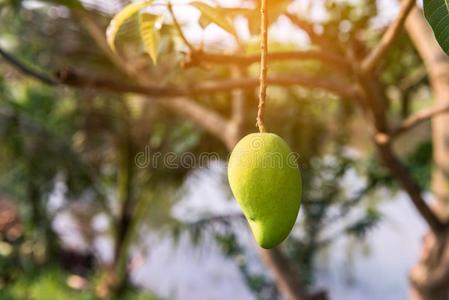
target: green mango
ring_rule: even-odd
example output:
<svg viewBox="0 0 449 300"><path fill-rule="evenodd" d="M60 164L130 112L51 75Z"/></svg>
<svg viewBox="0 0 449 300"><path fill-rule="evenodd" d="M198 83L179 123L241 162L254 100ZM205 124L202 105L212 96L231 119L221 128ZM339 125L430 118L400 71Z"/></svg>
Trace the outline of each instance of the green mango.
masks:
<svg viewBox="0 0 449 300"><path fill-rule="evenodd" d="M247 220L257 242L262 248L269 249L279 245L290 233L296 221L300 206L302 189L300 172L294 154L284 140L276 134L270 133L254 133L246 136L236 145L230 156L228 167L228 178L231 189Z"/></svg>

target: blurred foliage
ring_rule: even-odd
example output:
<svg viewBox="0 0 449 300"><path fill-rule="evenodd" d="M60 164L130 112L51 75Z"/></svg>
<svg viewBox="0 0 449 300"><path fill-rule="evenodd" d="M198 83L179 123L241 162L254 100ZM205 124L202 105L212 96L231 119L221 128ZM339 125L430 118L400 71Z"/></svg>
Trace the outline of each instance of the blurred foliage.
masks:
<svg viewBox="0 0 449 300"><path fill-rule="evenodd" d="M25 229L20 239L0 243L0 299L48 299L48 293L55 299L93 299L96 285L101 286L104 274L113 273L95 252L93 241L98 234L90 226L95 216L106 215L109 223L106 233L110 239L119 240L123 258L115 258L126 266L129 249L141 243L148 232L167 229L176 239L186 230L198 246L210 236L219 244L224 254L235 261L249 287L259 299L277 299L280 293L265 270L253 270L250 253L239 235L247 226L240 216L211 216L193 223L187 223L174 218L170 211L183 194L182 185L192 170L185 168L167 168L159 158L168 153L192 153L197 159L203 152L216 153L220 159L226 160L229 151L218 139L160 105L139 96L49 87L22 76L0 59L0 191L16 206ZM292 265L300 271L302 282L312 290L316 282L317 255L336 239L345 236L364 240L383 218L375 201L361 201L375 197L377 189L386 187L394 191L396 187L388 173L380 166L366 138L367 133L359 130L367 121L348 99L337 100L334 95L294 86L286 88L270 87L266 118L271 130L285 138L295 152L300 153L299 163L304 179L304 203L299 224L283 247ZM30 8L30 1L4 0L0 2L0 46L11 52L27 65L50 75L59 70L74 69L94 76L128 82L133 81L118 70L93 42L70 9L87 10L104 29L110 20L112 14L101 9L106 5L80 7L78 1L34 1L37 8ZM132 57L140 69L161 84L172 83L182 87L195 83L231 78L231 70L225 66L182 69L184 48L177 41L173 25L166 21L160 29L161 37L157 67L146 55L138 35L138 18L130 18L117 34L118 51L127 57ZM321 36L334 42L328 48L341 55L350 44L360 57L367 52L364 42L371 46L379 40L379 30L373 30L371 24L378 13L376 1L308 1L308 10L297 14L312 23ZM420 62L408 39L402 36L385 62L386 70L380 76L389 93L391 119L400 119L410 113L415 93L428 85ZM56 215L70 211L80 225L86 253L77 253L83 262L73 260L74 264L85 265L83 272L60 262L67 250L53 223ZM432 144L424 141L404 160L423 186L429 187ZM270 74L291 74L295 72L329 78L330 68L313 62L274 62L270 67ZM213 8L230 19L243 16L248 19L248 31L255 35L259 26L256 8L258 1L243 1L247 9ZM196 97L197 102L225 117L231 116L231 94L223 93ZM246 92L245 132L253 132L257 103L255 92ZM125 274L123 288L115 293L121 299L154 299L143 294L130 284ZM78 292L68 287L66 280L72 274L82 276L90 283L88 291ZM52 210L50 200L58 182L65 185L64 202ZM309 18L312 7L323 4L327 17L318 22ZM278 1L270 19L275 23L292 1ZM204 28L216 19L217 13L203 8L200 22ZM290 42L272 41L270 50L294 50L299 46ZM247 53L256 53L259 45L251 38L243 47ZM158 163L136 167L134 158L143 153L146 161ZM356 191L343 184L348 177L353 181L361 179ZM248 68L248 76L256 77L259 71L256 65ZM85 256L95 258L95 263L83 263ZM127 1L113 1L121 8Z"/></svg>
<svg viewBox="0 0 449 300"><path fill-rule="evenodd" d="M409 155L406 159L406 163L411 171L415 174L417 180L422 187L427 190L430 190L430 186L432 173L433 159L433 150L432 143L429 141L421 143L417 146L414 152Z"/></svg>
<svg viewBox="0 0 449 300"><path fill-rule="evenodd" d="M21 275L19 279L12 284L2 288L2 292L0 295L1 300L29 299L34 300L61 299L88 300L98 299L93 291L87 289L77 290L69 287L66 282L70 281L70 273L67 273L60 270L58 266L48 266L42 270L36 270L32 273L26 273ZM119 296L121 298L110 298L113 299L157 300L158 298L150 294L132 289ZM76 278L71 280L76 282Z"/></svg>

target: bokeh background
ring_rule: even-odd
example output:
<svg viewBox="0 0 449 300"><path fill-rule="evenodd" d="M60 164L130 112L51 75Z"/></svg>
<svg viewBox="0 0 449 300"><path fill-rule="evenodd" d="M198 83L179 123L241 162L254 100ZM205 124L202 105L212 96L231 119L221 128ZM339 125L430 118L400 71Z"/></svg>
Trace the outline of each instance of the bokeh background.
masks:
<svg viewBox="0 0 449 300"><path fill-rule="evenodd" d="M207 1L203 2L223 9L220 13L232 20L236 33L234 37L188 1L172 1L174 14L188 43L183 40L164 0L140 12L160 16L158 62L154 64L144 49L139 34L138 14L125 22L116 39L117 53L112 52L106 43L106 28L112 17L131 1L121 0L0 0L0 299L178 299L183 300L288 299L275 274L254 241L227 183L226 162L234 143L244 134L256 131L257 83L231 87L242 80L259 77L259 64L231 58L258 56L258 0ZM349 70L305 56L290 60L272 60L268 74L291 79L296 82L269 86L265 126L285 139L298 155L303 178L303 205L291 237L278 249L285 263L284 271L295 276L295 283L315 299L408 299L410 295L409 272L419 259L422 239L429 227L379 159L366 113L351 100L354 80ZM270 1L270 52L323 51L345 59L350 53L360 58L378 44L383 32L398 15L399 1L368 0ZM381 69L375 72L388 101L388 116L395 125L413 114L432 105L432 88L426 68L407 32L402 32L384 58ZM430 122L425 122L399 139L393 148L419 184L427 201L435 200L431 189L434 142ZM331 89L340 80L347 85ZM148 88L136 92L138 85ZM223 55L213 60L213 53ZM205 152L210 158L203 162Z"/></svg>

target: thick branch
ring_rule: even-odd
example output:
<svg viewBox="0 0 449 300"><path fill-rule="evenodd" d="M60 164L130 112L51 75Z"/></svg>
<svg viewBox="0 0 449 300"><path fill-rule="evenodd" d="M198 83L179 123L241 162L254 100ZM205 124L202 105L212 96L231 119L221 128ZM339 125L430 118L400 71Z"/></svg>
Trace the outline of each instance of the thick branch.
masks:
<svg viewBox="0 0 449 300"><path fill-rule="evenodd" d="M37 72L22 63L11 55L0 48L0 53L9 64L25 75L30 76L46 84L54 85L59 84L83 88L92 88L122 93L126 92L158 97L169 97L203 95L218 92L225 92L237 89L249 89L257 87L259 83L257 79L245 78L205 83L188 88L180 88L171 86L163 87L148 84L144 85L127 83L123 81L112 80L104 78L93 78L70 71L57 72L55 80L46 74ZM268 77L268 83L273 85L286 86L300 85L305 87L321 89L349 99L355 96L355 88L344 82L335 80L333 81L320 78L296 75L285 77Z"/></svg>
<svg viewBox="0 0 449 300"><path fill-rule="evenodd" d="M393 176L407 193L420 214L428 224L433 232L437 234L443 231L445 227L444 223L440 220L427 204L423 198L421 189L406 167L402 163L394 154L388 137L383 134L378 134L376 137L376 145L383 162Z"/></svg>
<svg viewBox="0 0 449 300"><path fill-rule="evenodd" d="M376 77L371 73L359 73L358 80L363 91L364 97L373 118L374 127L376 132L375 140L377 148L384 165L388 168L389 172L406 192L416 208L423 218L428 224L433 232L438 233L444 229L444 225L430 208L422 197L422 193L421 189L409 171L395 155L391 147L391 141L390 136L385 133L389 133L389 125L387 117L386 119L385 95Z"/></svg>
<svg viewBox="0 0 449 300"><path fill-rule="evenodd" d="M406 23L406 28L409 35L423 61L427 71L432 90L433 96L434 107L442 107L449 104L449 58L444 52L438 44L432 31L421 10L416 7L411 13L410 17ZM436 206L436 212L443 218L448 218L448 211L449 187L447 184L447 171L449 167L447 140L448 132L448 115L432 119L433 158L437 167L433 169L432 176L432 189L433 193L437 199Z"/></svg>
<svg viewBox="0 0 449 300"><path fill-rule="evenodd" d="M449 58L439 46L431 29L424 17L423 12L417 7L410 12L410 17L405 24L407 32L415 46L425 65L427 71L431 78L431 81L438 80L438 77L448 76L446 75L449 65Z"/></svg>
<svg viewBox="0 0 449 300"><path fill-rule="evenodd" d="M171 97L208 95L212 93L227 92L237 89L251 89L259 86L259 80L255 78L246 78L217 81L212 81L185 88L172 86L159 87L159 86L146 84L146 86L101 78L90 78L86 75L81 75L73 72L67 71L58 74L59 82L65 85L84 88L92 88L116 92L124 93L128 92L163 98ZM295 75L293 76L273 76L268 78L267 82L272 85L283 86L295 86L295 85L324 90L346 98L351 98L355 96L355 88L346 83L335 80L333 81L320 78Z"/></svg>
<svg viewBox="0 0 449 300"><path fill-rule="evenodd" d="M424 244L420 260L416 266L410 271L410 279L415 288L419 289L421 294L422 293L429 295L428 299L447 299L447 292L441 298L434 295L440 291L447 291L446 288L449 282L449 247L447 237L438 237L428 232L424 238L423 244Z"/></svg>
<svg viewBox="0 0 449 300"><path fill-rule="evenodd" d="M274 271L274 279L276 283L280 290L284 291L288 300L301 300L308 299L306 293L297 282L296 272L292 269L290 264L283 254L278 248L267 250L261 248L260 253L261 257L264 262L270 269Z"/></svg>
<svg viewBox="0 0 449 300"><path fill-rule="evenodd" d="M364 60L362 64L362 70L364 73L368 73L372 71L379 63L387 53L390 48L400 33L407 18L412 8L415 6L416 0L403 0L400 11L398 16L396 20L389 26L387 30L384 34L381 40L377 45Z"/></svg>
<svg viewBox="0 0 449 300"><path fill-rule="evenodd" d="M351 72L351 68L343 57L324 50L297 50L295 51L290 51L274 52L268 53L268 57L269 61L301 60L317 60L324 64L329 64L337 68L335 69L347 73ZM260 55L225 54L213 53L209 53L202 51L197 51L192 53L185 65L187 67L198 65L204 62L216 64L236 64L240 66L248 65L260 62Z"/></svg>
<svg viewBox="0 0 449 300"><path fill-rule="evenodd" d="M391 134L392 137L396 137L417 126L422 123L442 114L449 113L449 104L443 106L431 108L424 110L420 111L404 120L400 126L394 130Z"/></svg>
<svg viewBox="0 0 449 300"><path fill-rule="evenodd" d="M219 137L227 145L226 135L227 123L225 119L221 116L215 112L189 99L181 97L177 97L167 101L161 103L161 104L184 115L188 116L191 120L217 137Z"/></svg>

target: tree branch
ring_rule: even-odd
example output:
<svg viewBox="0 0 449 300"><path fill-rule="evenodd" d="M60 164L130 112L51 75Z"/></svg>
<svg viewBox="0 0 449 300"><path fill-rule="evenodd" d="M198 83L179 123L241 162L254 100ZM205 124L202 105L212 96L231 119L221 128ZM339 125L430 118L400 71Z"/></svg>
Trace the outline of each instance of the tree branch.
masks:
<svg viewBox="0 0 449 300"><path fill-rule="evenodd" d="M302 19L295 15L290 13L286 13L285 16L297 27L304 31L309 37L312 43L313 43L325 49L335 49L335 41L333 41L329 39L327 39L321 35L316 33L314 29L314 24Z"/></svg>
<svg viewBox="0 0 449 300"><path fill-rule="evenodd" d="M168 101L161 102L162 105L171 109L183 115L187 116L195 123L199 125L215 136L222 140L225 145L228 142L226 138L227 122L222 116L218 114L214 111L202 106L196 102L184 97L176 97Z"/></svg>
<svg viewBox="0 0 449 300"><path fill-rule="evenodd" d="M449 103L443 106L431 108L418 112L404 120L401 125L397 128L390 134L392 138L395 138L409 130L417 126L422 123L442 114L449 113Z"/></svg>
<svg viewBox="0 0 449 300"><path fill-rule="evenodd" d="M54 79L45 74L31 68L27 66L12 55L8 53L0 47L0 56L9 64L17 70L22 73L28 76L33 77L42 82L49 85L55 85L58 83Z"/></svg>
<svg viewBox="0 0 449 300"><path fill-rule="evenodd" d="M271 85L284 86L294 86L296 85L311 88L321 89L340 96L350 98L354 97L356 94L356 89L344 82L341 82L337 80L328 80L311 76L293 75L287 76L271 76L267 78L267 83ZM202 84L192 88L192 94L204 94L227 91L237 89L249 89L257 87L259 83L258 79L252 78L242 79L235 80L227 80Z"/></svg>
<svg viewBox="0 0 449 300"><path fill-rule="evenodd" d="M258 79L244 78L240 78L223 81L214 82L210 82L188 88L182 88L170 86L163 87L146 84L145 86L131 83L103 78L93 78L70 71L57 72L55 80L46 75L35 72L24 65L17 59L8 54L8 58L7 62L24 74L32 77L46 84L56 85L58 84L81 88L90 88L121 93L133 93L160 98L174 98L173 104L163 104L181 114L187 115L196 123L218 137L229 146L232 139L227 136L227 130L224 130L226 122L224 118L212 111L186 98L190 96L206 95L219 92L228 92L232 90L242 90L256 88L259 84ZM355 97L355 89L349 87L345 84L335 81L324 80L319 78L297 76L293 77L274 77L268 78L268 83L273 85L286 86L301 85L305 87L316 88L324 90L344 97L351 98ZM211 115L211 118L202 118L207 115ZM182 101L176 97L183 97ZM162 101L167 103L172 101ZM3 55L7 52L2 51Z"/></svg>
<svg viewBox="0 0 449 300"><path fill-rule="evenodd" d="M208 94L218 92L225 92L237 89L247 89L256 88L259 84L258 79L248 78L243 78L212 82L209 82L188 88L180 88L171 86L163 87L147 84L145 86L104 78L94 78L68 70L57 72L55 79L49 76L38 72L26 66L13 56L0 48L0 55L4 57L5 61L22 73L46 84L52 85L61 84L75 87L86 88L92 88L122 93L125 92L141 94L149 96L163 97L191 96ZM340 96L348 98L355 98L356 91L355 87L341 81L335 80L328 80L320 78L296 75L292 76L273 76L268 78L268 83L273 85L286 86L300 85L305 87L321 89Z"/></svg>
<svg viewBox="0 0 449 300"><path fill-rule="evenodd" d="M297 275L286 258L278 248L267 250L260 248L259 250L261 257L264 262L270 269L274 271L274 279L279 289L284 292L288 300L303 300L308 299L306 292L302 288L297 282Z"/></svg>
<svg viewBox="0 0 449 300"><path fill-rule="evenodd" d="M116 53L111 50L106 40L104 31L97 23L92 17L89 12L84 10L83 11L73 10L71 11L79 20L79 24L83 26L98 47L107 58L113 63L115 67L123 73L127 75L132 75L133 71L130 67L125 59Z"/></svg>
<svg viewBox="0 0 449 300"><path fill-rule="evenodd" d="M271 52L266 55L270 61L301 60L317 60L324 64L329 64L335 67L337 71L341 71L345 73L351 73L351 68L344 58L327 51L319 50L298 50L294 51ZM215 64L235 64L240 66L244 66L260 62L260 55L225 54L213 53L209 53L199 50L198 51L192 52L188 60L185 64L185 67L189 67L199 65L205 62Z"/></svg>
<svg viewBox="0 0 449 300"><path fill-rule="evenodd" d="M187 39L177 19L172 6L171 2L169 2L167 6L176 30L177 30L178 33L180 37L184 43L189 49L191 52L195 52L195 48L192 45Z"/></svg>
<svg viewBox="0 0 449 300"><path fill-rule="evenodd" d="M430 84L432 88L434 107L440 108L449 104L449 58L444 52L438 44L432 31L421 10L417 7L411 11L410 17L406 23L406 29L415 47L423 61L427 71ZM447 172L449 166L447 140L448 130L448 123L449 117L446 115L432 119L433 153L433 159L438 167L433 169L432 176L432 190L437 199L436 207L436 211L442 218L447 218L447 200L449 196L449 187L447 184Z"/></svg>
<svg viewBox="0 0 449 300"><path fill-rule="evenodd" d="M363 92L363 97L360 99L365 99L366 102L373 118L373 122L375 133L375 141L378 152L384 165L408 195L415 207L434 233L440 233L445 227L443 223L429 207L423 198L421 189L410 172L395 155L391 146L391 138L387 133L390 131L385 104L385 95L377 78L372 72L366 73L359 72L358 74L358 82Z"/></svg>
<svg viewBox="0 0 449 300"><path fill-rule="evenodd" d="M216 81L212 81L183 88L172 86L168 86L162 87L148 84L144 85L135 84L103 78L90 78L86 75L68 71L57 73L59 83L66 85L83 88L91 88L122 93L133 93L162 98L208 95L212 93L227 92L238 89L250 89L255 88L260 84L257 78L244 78ZM318 78L295 75L296 76L273 76L266 79L269 84L280 86L292 86L296 85L324 90L343 97L352 98L355 96L355 89L345 83Z"/></svg>
<svg viewBox="0 0 449 300"><path fill-rule="evenodd" d="M400 32L410 12L415 5L416 0L403 0L400 11L398 16L394 22L389 26L387 30L384 34L381 40L377 45L362 62L362 68L361 68L364 73L368 73L372 71L379 63L386 54L396 39Z"/></svg>
<svg viewBox="0 0 449 300"><path fill-rule="evenodd" d="M313 37L318 36L314 30L314 25L311 23L298 17L298 16L291 13L287 13L285 14L294 25L301 29L305 32L311 37Z"/></svg>
<svg viewBox="0 0 449 300"><path fill-rule="evenodd" d="M415 207L423 218L428 224L433 232L437 234L445 229L445 225L430 208L422 197L422 193L421 189L412 176L409 171L396 156L395 156L391 147L390 139L384 134L380 133L375 136L375 140L377 148L384 164L389 170L393 176L407 193L412 201Z"/></svg>
<svg viewBox="0 0 449 300"><path fill-rule="evenodd" d="M431 233L427 233L424 238L423 243L424 244L420 259L417 265L413 267L410 273L410 280L415 288L419 289L421 293L429 295L429 299L437 299L439 296L435 296L435 292L442 291L446 291L446 288L449 283L449 249L447 237L437 237ZM438 257L438 263L435 265L436 257ZM442 295L441 299L445 299L446 295ZM430 264L434 267L429 268Z"/></svg>
<svg viewBox="0 0 449 300"><path fill-rule="evenodd" d="M438 44L430 27L424 17L422 10L417 7L410 12L410 17L405 24L407 32L422 59L428 73L431 81L438 81L439 77L443 77L447 76L449 64L449 57L444 52Z"/></svg>
<svg viewBox="0 0 449 300"><path fill-rule="evenodd" d="M387 117L385 94L378 78L369 67L362 71L355 62L353 67L357 74L358 82L362 90L363 97L367 103L373 117L375 132L375 143L379 154L384 165L408 195L415 207L434 233L440 233L445 229L445 225L426 203L422 196L422 192L420 187L410 172L395 155L391 146L391 140L389 134L389 123ZM373 54L373 62L378 63L378 60L382 59L398 32L405 20L408 13L414 5L414 2L410 2L409 0L405 0L400 16L388 30L383 40L382 47L374 51L381 54ZM403 8L410 6L410 8Z"/></svg>

